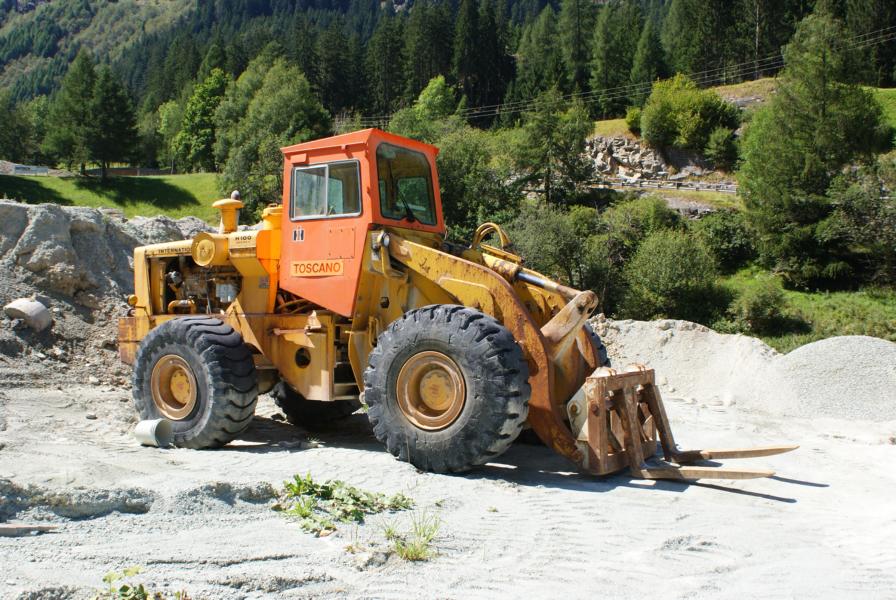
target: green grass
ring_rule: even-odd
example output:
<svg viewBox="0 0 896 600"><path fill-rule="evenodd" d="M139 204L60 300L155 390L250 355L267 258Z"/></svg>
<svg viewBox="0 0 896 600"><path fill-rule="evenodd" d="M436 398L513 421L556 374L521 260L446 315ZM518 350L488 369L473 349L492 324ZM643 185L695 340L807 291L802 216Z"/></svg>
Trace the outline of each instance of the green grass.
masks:
<svg viewBox="0 0 896 600"><path fill-rule="evenodd" d="M833 336L852 335L869 335L896 342L896 290L878 289L865 289L856 291L818 292L785 291L786 306L784 311L789 330L781 331L773 335L760 336L766 343L782 352L788 352L802 345ZM723 279L723 285L734 291L739 291L754 285L760 272L756 269L746 269Z"/></svg>
<svg viewBox="0 0 896 600"><path fill-rule="evenodd" d="M896 129L896 88L872 88L875 97L882 106L884 115L887 122L892 128Z"/></svg>
<svg viewBox="0 0 896 600"><path fill-rule="evenodd" d="M96 178L74 177L29 177L0 175L0 197L12 198L29 204L50 203L71 206L106 207L121 209L127 217L164 215L174 218L194 216L210 222L217 221L217 213L210 204L220 198L215 174L201 173L180 175L131 177L110 177L105 183Z"/></svg>
<svg viewBox="0 0 896 600"><path fill-rule="evenodd" d="M441 521L437 515L431 515L424 512L412 515L410 529L404 533L399 532L393 524L387 524L383 530L386 540L392 544L392 550L405 561L426 561L433 557L436 553L432 546L441 526Z"/></svg>
<svg viewBox="0 0 896 600"><path fill-rule="evenodd" d="M637 136L629 130L624 118L606 120L596 121L594 128L594 135L606 137L624 137L637 140Z"/></svg>
<svg viewBox="0 0 896 600"><path fill-rule="evenodd" d="M691 201L710 206L717 209L725 209L729 208L738 209L743 209L743 204L741 198L735 194L712 191L680 190L663 189L655 190L650 190L643 188L650 193L668 199L672 198L685 201Z"/></svg>
<svg viewBox="0 0 896 600"><path fill-rule="evenodd" d="M756 96L766 99L770 96L777 86L777 82L775 78L769 77L755 80L741 82L736 84L718 86L711 88L723 98L731 100L732 99L744 98Z"/></svg>

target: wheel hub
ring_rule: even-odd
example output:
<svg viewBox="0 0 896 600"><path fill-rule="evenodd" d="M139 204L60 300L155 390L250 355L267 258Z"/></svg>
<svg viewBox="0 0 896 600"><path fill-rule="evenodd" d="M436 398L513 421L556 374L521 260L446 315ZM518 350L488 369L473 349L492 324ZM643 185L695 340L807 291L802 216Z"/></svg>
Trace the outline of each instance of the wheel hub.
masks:
<svg viewBox="0 0 896 600"><path fill-rule="evenodd" d="M456 420L465 403L465 385L462 372L456 363L445 354L435 351L424 351L413 356L406 361L399 373L396 386L399 406L404 415L417 427L427 430L438 430L447 427Z"/></svg>
<svg viewBox="0 0 896 600"><path fill-rule="evenodd" d="M197 386L195 376L188 363L181 357L177 355L165 355L156 362L151 375L151 389L153 401L156 407L163 416L172 420L180 420L188 417L195 407L197 395Z"/></svg>

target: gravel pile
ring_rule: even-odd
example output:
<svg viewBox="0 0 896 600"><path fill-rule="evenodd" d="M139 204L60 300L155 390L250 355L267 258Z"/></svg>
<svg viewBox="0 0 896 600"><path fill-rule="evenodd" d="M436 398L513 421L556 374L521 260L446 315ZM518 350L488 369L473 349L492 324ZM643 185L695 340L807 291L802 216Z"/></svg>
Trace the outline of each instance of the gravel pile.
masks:
<svg viewBox="0 0 896 600"><path fill-rule="evenodd" d="M843 336L830 338L802 346L782 357L776 364L779 378L786 390L781 397L783 414L806 414L854 420L888 421L896 419L896 343L868 336Z"/></svg>
<svg viewBox="0 0 896 600"><path fill-rule="evenodd" d="M167 217L125 219L121 211L80 207L65 207L51 204L31 205L0 199L0 307L18 298L34 297L50 309L53 321L49 328L38 333L29 328L21 319L3 318L0 322L0 385L61 382L124 385L128 382L127 371L117 361L116 348L117 318L126 311L126 296L133 291L133 250L136 246L192 237L199 230L212 228L193 216L175 221Z"/></svg>
<svg viewBox="0 0 896 600"><path fill-rule="evenodd" d="M896 420L896 343L867 336L836 337L805 345L783 356L759 340L741 335L720 334L700 325L684 321L668 320L645 322L628 320L614 321L601 319L594 320L595 328L607 345L614 366L621 367L638 362L654 368L664 397L683 399L688 402L739 407L748 410L781 416L824 417L881 422Z"/></svg>

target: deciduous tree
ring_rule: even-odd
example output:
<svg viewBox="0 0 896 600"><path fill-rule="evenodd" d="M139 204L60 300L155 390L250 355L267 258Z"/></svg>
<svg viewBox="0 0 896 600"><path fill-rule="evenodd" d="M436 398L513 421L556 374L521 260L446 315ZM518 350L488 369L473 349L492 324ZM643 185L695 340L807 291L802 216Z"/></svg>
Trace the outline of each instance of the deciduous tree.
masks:
<svg viewBox="0 0 896 600"><path fill-rule="evenodd" d="M230 78L220 69L214 68L205 80L196 85L183 113L180 130L173 141L176 156L182 170L197 170L210 172L215 170L214 149L216 128L214 119L215 113L224 95Z"/></svg>

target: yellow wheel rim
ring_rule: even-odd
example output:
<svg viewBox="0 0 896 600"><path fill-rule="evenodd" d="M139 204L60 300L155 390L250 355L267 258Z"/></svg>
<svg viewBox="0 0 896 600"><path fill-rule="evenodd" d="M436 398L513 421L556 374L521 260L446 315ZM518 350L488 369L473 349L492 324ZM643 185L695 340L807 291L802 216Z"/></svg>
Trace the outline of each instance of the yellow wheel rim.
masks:
<svg viewBox="0 0 896 600"><path fill-rule="evenodd" d="M401 410L411 423L424 430L438 430L446 428L454 422L462 411L465 401L465 384L461 370L451 358L437 351L423 351L409 358L402 367L397 379L396 387L398 403Z"/></svg>
<svg viewBox="0 0 896 600"><path fill-rule="evenodd" d="M188 417L195 407L197 396L197 386L195 377L191 368L183 358L177 355L165 355L156 362L151 375L151 391L154 404L163 416L172 420L180 420Z"/></svg>

